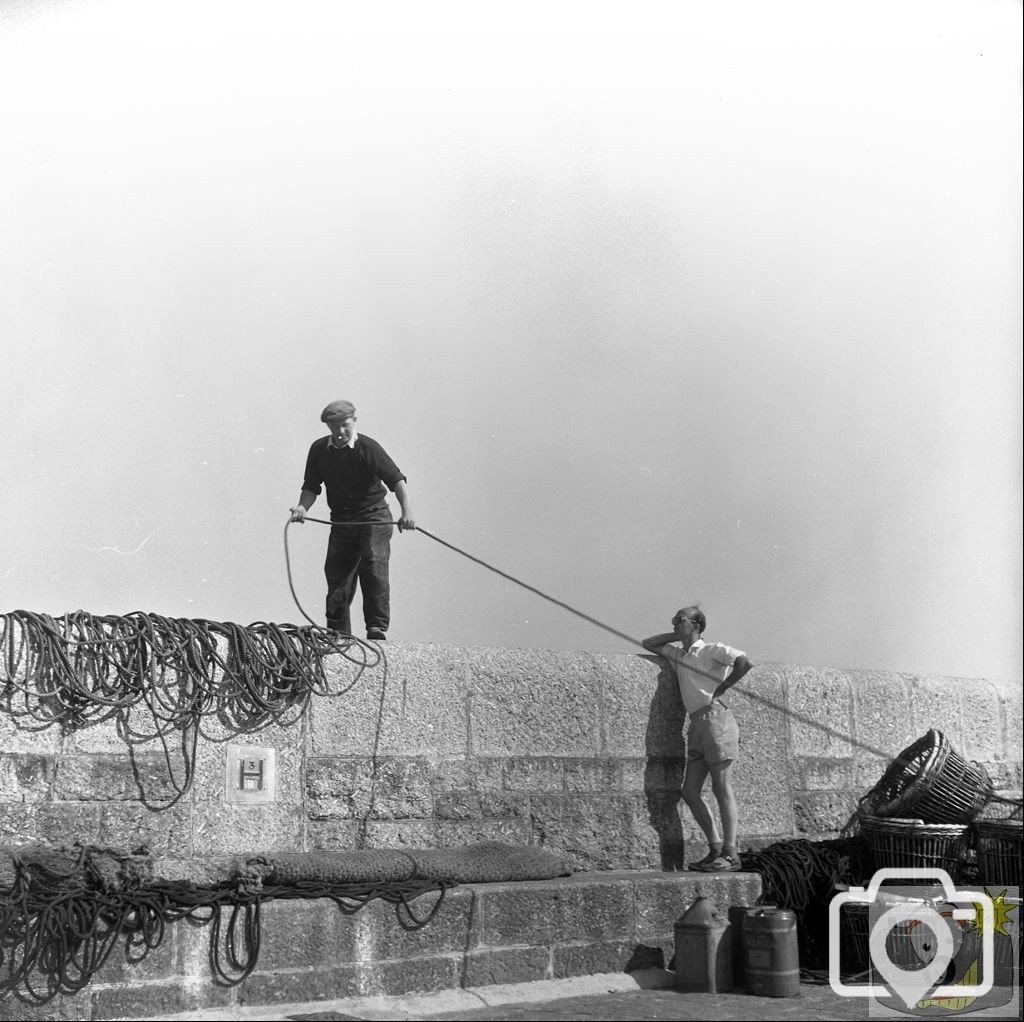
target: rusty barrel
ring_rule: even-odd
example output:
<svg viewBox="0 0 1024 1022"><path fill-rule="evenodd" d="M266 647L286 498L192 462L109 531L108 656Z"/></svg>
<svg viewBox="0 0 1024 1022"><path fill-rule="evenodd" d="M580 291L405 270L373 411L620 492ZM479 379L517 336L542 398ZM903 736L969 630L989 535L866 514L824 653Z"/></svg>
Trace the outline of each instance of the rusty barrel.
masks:
<svg viewBox="0 0 1024 1022"><path fill-rule="evenodd" d="M800 969L796 917L792 911L768 906L760 906L747 912L743 921L743 956L745 983L750 993L760 996L777 997L792 997L800 993Z"/></svg>

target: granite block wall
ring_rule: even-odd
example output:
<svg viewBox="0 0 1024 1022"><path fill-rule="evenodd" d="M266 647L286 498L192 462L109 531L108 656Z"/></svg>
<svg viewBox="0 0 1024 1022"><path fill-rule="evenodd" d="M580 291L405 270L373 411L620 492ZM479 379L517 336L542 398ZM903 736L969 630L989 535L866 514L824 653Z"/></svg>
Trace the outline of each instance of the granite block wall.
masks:
<svg viewBox="0 0 1024 1022"><path fill-rule="evenodd" d="M50 725L19 715L15 687L0 708L0 845L80 843L151 852L159 875L198 882L224 875L225 864L247 854L357 848L448 847L488 840L550 847L567 854L578 872L565 880L459 887L427 930L407 935L380 904L346 917L327 899L266 904L259 968L240 988L213 982L204 928L177 924L157 950L134 965L114 956L85 991L36 1007L0 999L0 1018L129 1018L224 1005L275 1003L544 979L624 969L640 951L670 958L673 922L695 896L694 876L680 870L705 847L680 797L685 764L684 719L674 678L656 657L388 643L382 663L361 670L339 655L325 661L335 697L314 696L302 712L243 726L228 714L204 719L194 749L184 732L128 741L115 713L85 727ZM983 763L1001 793L1019 793L1022 786L1021 687L984 681L763 663L726 697L741 724L741 754L736 766L742 846L756 848L793 837L833 838L895 754L932 726L944 731L961 754ZM271 750L277 774L272 800L252 803L232 797L227 758L231 747ZM721 906L751 904L760 890L757 876L706 878Z"/></svg>
<svg viewBox="0 0 1024 1022"><path fill-rule="evenodd" d="M656 657L388 643L383 663L359 672L344 657L330 656L325 666L339 697L313 697L303 714L241 730L232 720L205 719L192 757L185 734L128 743L114 716L85 728L47 727L0 710L0 843L74 842L147 849L163 860L189 860L234 853L368 847L444 847L485 840L550 846L568 854L579 871L677 869L702 849L700 836L679 797L685 764L684 718L673 677ZM894 756L930 727L942 729L961 754L984 764L1000 791L1021 790L1021 688L978 679L951 679L777 664L760 664L728 698L741 727L741 754L735 769L743 844L757 848L780 838L834 836ZM241 803L228 798L225 762L229 744L274 750L277 788L271 803Z"/></svg>

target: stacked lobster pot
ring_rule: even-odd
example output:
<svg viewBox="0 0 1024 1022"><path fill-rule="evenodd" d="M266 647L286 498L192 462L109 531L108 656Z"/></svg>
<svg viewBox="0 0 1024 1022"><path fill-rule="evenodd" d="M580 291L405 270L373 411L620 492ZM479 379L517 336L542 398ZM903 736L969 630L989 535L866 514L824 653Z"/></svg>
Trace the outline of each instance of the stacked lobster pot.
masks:
<svg viewBox="0 0 1024 1022"><path fill-rule="evenodd" d="M872 872L887 868L914 869L922 880L943 870L955 884L985 889L998 884L1003 889L1021 886L1021 803L995 794L988 772L980 764L967 762L940 731L931 729L896 757L873 788L863 796L846 832L860 831L861 868ZM851 974L869 972L869 908L866 902L851 902L840 916L841 959ZM891 960L902 969L921 967L920 935L911 923L896 925L886 944ZM883 882L877 901L886 906L909 899L905 889ZM996 956L996 966L1012 969L1012 955L1003 946ZM937 885L921 896L939 906L946 896Z"/></svg>
<svg viewBox="0 0 1024 1022"><path fill-rule="evenodd" d="M874 787L861 799L856 818L876 869L891 867L917 868L925 872L941 869L957 880L974 851L974 822L993 797L992 783L983 765L966 761L939 730L932 729L897 756ZM993 868L988 860L1003 862L1003 856L986 853L984 863L979 857L979 874ZM1016 823L1016 881L1020 885L1020 822ZM986 849L996 846L986 837ZM985 875L979 875L979 880L991 882Z"/></svg>
<svg viewBox="0 0 1024 1022"><path fill-rule="evenodd" d="M1024 834L1024 825L1019 805L1012 817L1001 819L988 819L978 820L975 825L978 871L981 882L991 885L1022 888L1022 838Z"/></svg>

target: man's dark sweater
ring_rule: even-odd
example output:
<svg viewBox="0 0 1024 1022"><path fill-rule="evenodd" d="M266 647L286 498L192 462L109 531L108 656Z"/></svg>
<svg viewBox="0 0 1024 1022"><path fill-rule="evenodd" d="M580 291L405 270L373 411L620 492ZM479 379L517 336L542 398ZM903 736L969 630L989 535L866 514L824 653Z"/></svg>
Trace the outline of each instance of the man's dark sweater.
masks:
<svg viewBox="0 0 1024 1022"><path fill-rule="evenodd" d="M321 437L311 445L307 459L302 489L319 495L325 485L332 519L340 521L383 504L386 497L385 487L393 492L397 484L406 478L379 443L366 435L358 434L354 447L330 445L331 437Z"/></svg>

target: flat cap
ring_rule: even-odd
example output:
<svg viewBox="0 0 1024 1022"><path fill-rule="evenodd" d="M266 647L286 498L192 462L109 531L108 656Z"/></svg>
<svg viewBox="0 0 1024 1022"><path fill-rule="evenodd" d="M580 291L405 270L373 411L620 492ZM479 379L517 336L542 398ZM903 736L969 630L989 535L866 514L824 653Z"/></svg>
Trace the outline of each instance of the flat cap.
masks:
<svg viewBox="0 0 1024 1022"><path fill-rule="evenodd" d="M346 400L337 400L328 404L323 410L320 417L322 422L326 422L337 419L345 419L354 416L356 410L354 405L350 402Z"/></svg>

